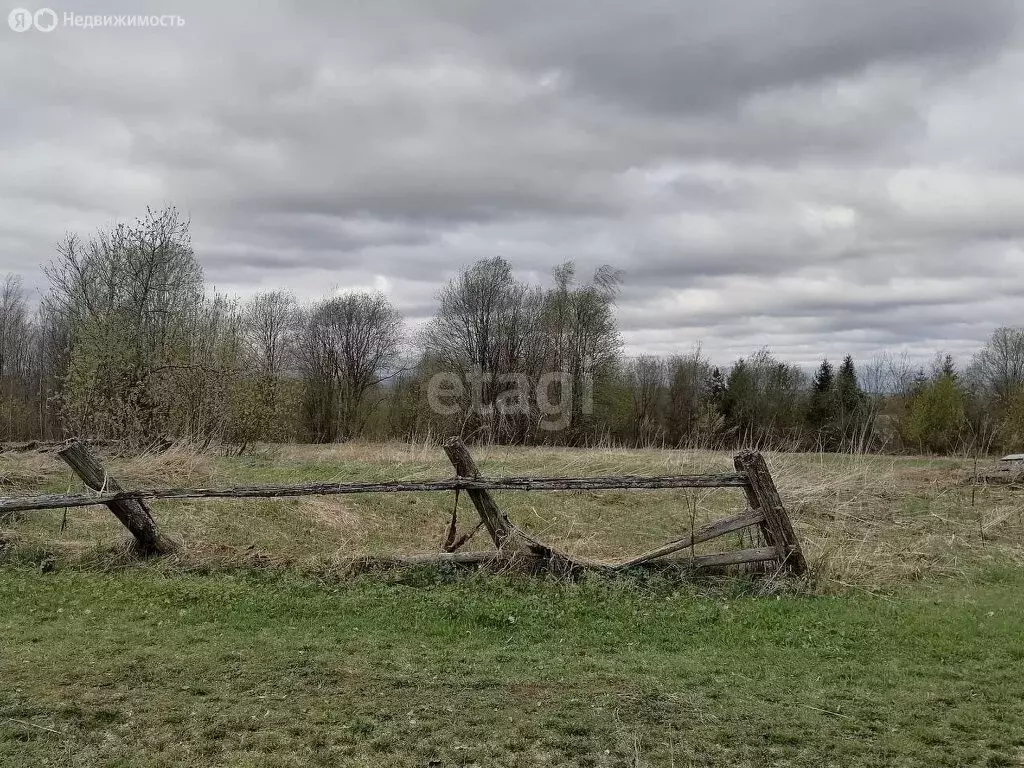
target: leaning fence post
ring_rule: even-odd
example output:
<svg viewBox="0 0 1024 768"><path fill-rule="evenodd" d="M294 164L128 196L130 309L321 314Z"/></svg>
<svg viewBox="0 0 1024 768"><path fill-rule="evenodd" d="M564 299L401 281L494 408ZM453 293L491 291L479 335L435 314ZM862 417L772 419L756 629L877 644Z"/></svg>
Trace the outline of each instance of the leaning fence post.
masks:
<svg viewBox="0 0 1024 768"><path fill-rule="evenodd" d="M135 538L138 549L145 554L166 554L175 548L173 542L162 535L146 504L140 499L125 498L111 501L105 504L110 510ZM97 492L119 492L125 490L114 478L109 476L101 464L92 454L84 442L75 440L59 450L58 454L88 487Z"/></svg>
<svg viewBox="0 0 1024 768"><path fill-rule="evenodd" d="M806 572L807 565L791 522L780 497L767 465L761 453L754 451L745 451L734 458L734 465L737 471L746 475L747 481L745 490L750 506L764 516L761 529L767 543L775 548L779 553L779 562L796 575Z"/></svg>
<svg viewBox="0 0 1024 768"><path fill-rule="evenodd" d="M500 509L487 490L469 489L467 492L497 548L500 549L513 532L512 526L506 515ZM444 450L454 467L457 476L467 478L479 478L479 470L463 441L457 437L451 437L443 445Z"/></svg>

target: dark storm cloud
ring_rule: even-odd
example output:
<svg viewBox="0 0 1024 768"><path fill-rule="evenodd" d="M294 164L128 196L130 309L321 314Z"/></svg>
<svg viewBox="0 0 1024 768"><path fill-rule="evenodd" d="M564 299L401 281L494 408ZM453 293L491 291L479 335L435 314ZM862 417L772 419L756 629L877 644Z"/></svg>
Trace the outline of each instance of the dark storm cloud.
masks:
<svg viewBox="0 0 1024 768"><path fill-rule="evenodd" d="M637 4L587 0L570 0L557 3L539 2L504 4L504 13L481 7L466 20L463 3L441 3L453 10L447 18L496 39L515 60L535 68L554 67L566 70L578 88L610 100L656 112L697 113L730 109L750 95L836 78L881 65L963 66L998 48L1011 38L1016 16L1012 0L991 0L969 4L954 0L927 3L808 2L804 0L758 3L734 0L712 4L689 4L665 0Z"/></svg>
<svg viewBox="0 0 1024 768"><path fill-rule="evenodd" d="M186 20L182 29L57 29L51 34L0 32L0 271L22 272L36 282L60 235L135 217L148 205L176 204L192 217L195 247L212 285L233 293L288 286L306 298L334 290L383 289L416 323L429 315L437 288L460 266L482 257L503 254L525 278L545 280L554 265L572 257L586 270L610 262L626 271L619 316L630 351L683 352L699 339L720 360L767 345L796 362L898 346L924 358L940 347L965 356L998 324L1019 323L1024 284L1024 152L1016 135L1024 113L1024 60L1018 4L991 0L876 3L808 0L706 3L584 1L491 3L444 0L363 4L149 4L96 0L61 14L176 13Z"/></svg>

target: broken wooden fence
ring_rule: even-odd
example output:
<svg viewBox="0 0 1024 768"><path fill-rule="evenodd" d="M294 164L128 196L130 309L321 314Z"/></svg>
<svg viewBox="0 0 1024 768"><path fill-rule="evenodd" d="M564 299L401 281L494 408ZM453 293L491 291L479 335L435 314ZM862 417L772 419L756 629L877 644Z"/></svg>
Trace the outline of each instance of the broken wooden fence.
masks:
<svg viewBox="0 0 1024 768"><path fill-rule="evenodd" d="M495 547L495 552L458 552L471 534L457 535L456 511L452 514L441 553L385 560L392 563L411 564L440 563L518 565L564 572L583 570L622 571L689 550L689 555L675 561L694 569L761 563L796 575L804 573L807 567L792 525L762 454L750 450L735 457L733 473L663 476L631 476L571 478L517 477L483 478L463 441L452 437L443 447L456 472L455 478L424 482L326 483L215 488L165 488L126 490L109 475L83 441L71 441L56 452L94 493L49 495L0 499L0 513L100 505L106 505L133 535L138 550L145 554L165 554L174 551L174 543L160 531L145 500L155 499L266 498L389 492L466 491ZM716 522L652 550L617 563L587 562L559 551L539 541L514 524L497 504L489 491L596 490L636 490L679 488L744 488L749 509L737 515ZM712 554L694 554L695 547L735 531L757 527L766 546Z"/></svg>

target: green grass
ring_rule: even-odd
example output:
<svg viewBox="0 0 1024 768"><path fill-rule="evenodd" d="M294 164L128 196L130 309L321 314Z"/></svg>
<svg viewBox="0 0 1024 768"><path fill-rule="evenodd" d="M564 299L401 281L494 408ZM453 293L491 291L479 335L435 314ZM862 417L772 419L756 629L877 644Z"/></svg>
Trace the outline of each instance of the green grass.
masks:
<svg viewBox="0 0 1024 768"><path fill-rule="evenodd" d="M352 577L343 564L356 555L435 551L452 509L453 494L388 494L267 501L153 502L154 517L181 546L175 556L141 564L125 554L125 532L103 507L13 515L0 521L0 761L5 766L595 766L1024 766L1024 519L1019 488L968 485L973 463L960 459L771 454L767 458L811 566L811 578L792 585L735 581L686 585L654 574L578 584L424 570ZM695 525L741 511L744 494L736 490L498 494L512 520L550 543L583 556L615 559L677 538ZM335 446L262 446L240 458L196 453L185 448L138 458L103 457L105 465L128 487L437 478L452 474L439 447L355 444ZM472 449L484 473L498 475L663 474L729 470L729 454L697 451L492 448ZM80 486L51 454L0 455L0 478L5 496L62 491ZM474 524L470 504L461 497L460 531ZM728 536L706 547L734 548L741 543ZM489 546L482 534L470 546Z"/></svg>
<svg viewBox="0 0 1024 768"><path fill-rule="evenodd" d="M703 592L676 584L591 581L572 585L494 577L453 578L432 571L330 584L280 570L191 573L155 563L111 571L58 568L48 574L10 562L0 568L0 764L7 766L233 766L822 765L1018 766L1024 758L1024 599L1024 573L1002 568L875 595L749 597L740 582Z"/></svg>

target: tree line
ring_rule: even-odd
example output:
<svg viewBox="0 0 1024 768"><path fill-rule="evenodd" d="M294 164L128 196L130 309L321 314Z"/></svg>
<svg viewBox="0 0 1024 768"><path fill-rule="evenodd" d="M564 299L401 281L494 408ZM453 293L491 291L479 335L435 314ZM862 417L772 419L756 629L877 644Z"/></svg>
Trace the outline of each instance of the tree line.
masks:
<svg viewBox="0 0 1024 768"><path fill-rule="evenodd" d="M606 265L583 277L571 261L558 266L542 286L521 281L501 257L485 258L467 266L439 290L435 316L414 334L384 294L351 291L303 305L286 291L267 291L243 300L207 292L186 221L174 208L148 211L134 223L113 225L86 236L67 234L45 270L49 285L34 307L21 280L12 274L0 284L0 440L57 439L73 435L147 443L160 438L245 445L257 441L332 442L357 438L414 440L457 433L471 439L508 443L732 448L748 446L835 451L979 452L1024 450L1024 328L999 328L961 371L950 356L937 354L930 367L913 366L907 356L884 355L867 362L823 360L812 376L763 349L724 366L715 365L698 346L681 355L626 357L614 312L623 274Z"/></svg>

